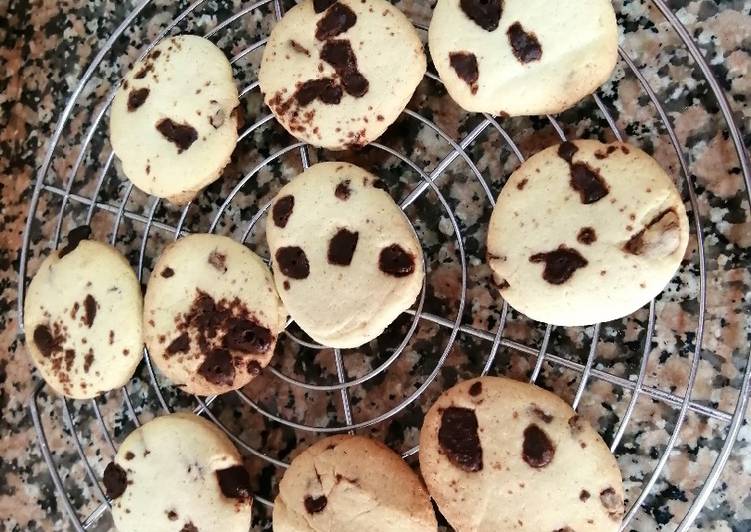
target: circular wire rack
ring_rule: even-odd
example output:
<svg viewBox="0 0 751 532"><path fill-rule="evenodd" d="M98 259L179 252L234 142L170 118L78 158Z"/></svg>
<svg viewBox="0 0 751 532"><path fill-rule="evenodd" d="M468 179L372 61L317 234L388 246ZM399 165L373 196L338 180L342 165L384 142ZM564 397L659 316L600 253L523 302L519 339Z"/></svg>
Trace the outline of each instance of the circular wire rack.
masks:
<svg viewBox="0 0 751 532"><path fill-rule="evenodd" d="M257 472L255 527L267 529L275 487L295 450L324 434L355 431L383 439L409 460L415 460L421 416L440 391L459 379L485 374L507 374L546 386L569 399L576 410L595 394L592 381L606 386L619 405L610 416L589 415L618 459L632 434L628 426L643 399L669 419L666 439L644 474L627 488L627 510L622 529L635 527L679 442L681 426L690 414L723 424L724 439L716 458L683 515L674 516L672 527L683 532L691 526L714 488L738 436L748 400L751 363L746 359L734 409L728 412L691 398L701 356L707 293L706 233L697 209L697 195L685 154L662 100L639 65L622 46L615 79L577 106L577 113L517 120L461 113L450 101L431 67L408 108L383 137L360 151L336 154L314 149L288 136L264 107L254 75L269 29L288 7L280 0L261 0L252 4L197 0L183 6L173 19L144 0L133 8L95 55L63 109L36 179L21 251L18 312L22 323L25 286L34 269L34 245L57 247L65 230L84 223L127 255L141 280L147 279L152 262L166 243L190 232L219 232L231 235L267 257L263 235L266 213L275 190L314 161L341 158L360 164L383 177L423 244L427 279L415 304L376 340L357 350L329 349L310 340L291 320L280 340L273 363L248 388L218 397L197 398L174 391L152 366L146 350L141 370L127 386L86 402L49 397L44 382L36 388L29 402L38 442L66 514L76 531L94 529L111 506L99 478L126 433L156 415L189 409L210 419L228 434ZM655 349L656 301L621 322L569 329L536 323L514 312L498 295L483 264L485 227L504 179L528 155L546 145L581 136L634 141L618 124L618 94L612 84L626 77L638 84L640 104L656 115L657 132L674 151L672 170L688 204L697 253L679 275L695 279L696 289L682 299L692 301L697 314L694 341L681 346L688 369L684 389L668 389L648 381L648 363ZM126 66L116 62L136 53L127 47L138 23L150 28L151 36L136 50L140 59L163 37L184 32L202 34L230 52L245 116L234 158L222 179L189 205L177 208L140 192L123 178L108 142L105 117ZM668 24L708 85L735 148L748 195L751 178L744 147L723 92L689 33L663 0L652 0L651 12ZM625 343L625 362L617 367L598 362L598 347L619 337L628 326L639 330L634 342ZM78 478L50 442L62 439L74 449ZM417 4L410 12L418 32L425 38L430 6ZM61 407L62 427L53 425L48 412L55 403ZM448 105L459 118L456 128L440 114ZM69 133L76 123L80 134Z"/></svg>

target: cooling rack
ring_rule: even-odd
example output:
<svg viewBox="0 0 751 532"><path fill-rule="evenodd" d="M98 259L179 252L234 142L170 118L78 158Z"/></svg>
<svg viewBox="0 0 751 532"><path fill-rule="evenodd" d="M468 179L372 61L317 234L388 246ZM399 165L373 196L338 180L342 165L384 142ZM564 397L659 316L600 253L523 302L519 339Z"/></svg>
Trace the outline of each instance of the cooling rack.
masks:
<svg viewBox="0 0 751 532"><path fill-rule="evenodd" d="M355 350L329 349L312 341L291 321L280 340L273 363L251 385L235 393L202 399L175 392L151 365L147 351L137 376L125 387L89 402L66 401L49 393L43 382L33 392L30 408L40 448L70 523L78 531L101 527L110 505L99 479L126 433L156 415L187 408L207 417L224 430L246 456L256 482L254 529L268 529L275 486L296 449L327 433L354 431L380 438L414 462L421 415L443 388L459 379L482 374L512 374L555 390L581 411L583 403L614 402L607 416L588 415L620 461L633 450L632 426L643 403L656 412L668 435L641 478L631 480L623 529L640 529L639 512L647 509L672 455L679 451L680 430L689 415L722 425L723 440L713 464L683 514L674 516L670 526L682 532L690 528L716 484L739 433L749 396L751 361L745 360L734 409L724 410L692 397L702 354L707 294L706 230L697 207L697 193L686 154L663 102L641 66L622 46L614 80L578 106L576 113L522 120L452 112L456 120L447 119L445 111L453 106L431 67L407 110L382 138L359 152L332 154L297 142L281 130L263 105L255 75L268 30L287 8L282 0L247 3L198 0L179 6L176 16L145 0L137 3L96 54L63 109L36 178L21 252L18 312L22 319L25 288L37 262L32 251L42 242L56 249L66 231L84 222L126 255L144 284L154 259L167 242L194 231L228 233L266 257L263 230L270 198L289 179L314 162L339 157L360 164L383 177L422 241L428 275L417 303L371 344ZM668 168L679 184L689 209L696 252L661 298L672 298L695 310L696 322L690 341L674 346L689 367L684 387L673 389L648 381L648 366L657 354L655 333L660 326L657 300L625 320L586 328L565 328L536 323L514 312L497 295L483 266L484 231L497 194L509 173L528 155L550 143L576 137L628 140L649 150L649 134L665 138L675 165ZM163 37L182 32L204 34L231 56L245 114L235 155L223 178L185 208L176 208L139 192L123 178L107 140L107 111L125 67L117 58L134 56L129 44L139 24L150 28L151 36L137 46L140 59ZM663 0L652 0L652 13L666 23L709 87L736 151L748 197L751 175L742 140L721 87L689 33ZM618 81L632 80L639 89L638 103L656 117L654 130L619 127ZM615 366L599 360L600 349L607 343L616 343L626 354ZM61 440L77 458L78 474L65 470L57 447ZM430 5L413 5L415 27L425 38ZM46 406L57 401L63 427L55 427Z"/></svg>

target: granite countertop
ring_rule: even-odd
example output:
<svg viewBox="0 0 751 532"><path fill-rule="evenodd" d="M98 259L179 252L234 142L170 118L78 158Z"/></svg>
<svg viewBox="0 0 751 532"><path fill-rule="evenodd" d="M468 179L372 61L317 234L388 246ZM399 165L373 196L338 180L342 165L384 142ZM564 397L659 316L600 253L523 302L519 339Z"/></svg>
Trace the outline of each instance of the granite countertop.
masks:
<svg viewBox="0 0 751 532"><path fill-rule="evenodd" d="M663 471L627 528L641 531L674 530L700 492L724 441L744 378L751 336L751 215L740 163L716 99L677 35L650 1L615 0L623 47L655 91L670 118L697 193L696 210L702 223L706 268L704 333L699 360L694 357L700 311L699 241L694 233L681 270L655 304L655 332L644 367L644 386L622 435L617 428L629 405L642 358L649 308L600 328L579 411L596 426L609 444L621 436L616 451L630 502L636 500L680 419L679 410L695 361L696 377L688 410ZM492 206L470 160L494 197L520 160L559 140L552 122L544 118L498 119L503 131L481 117L460 112L436 80L425 79L408 107L431 123L404 114L379 141L401 152L430 174L453 149L431 126L433 122L455 142L476 133L463 156L449 163L436 182L461 231L466 258L466 299L462 310L462 267L450 217L431 188L405 211L420 235L429 265L425 312L407 346L386 372L348 391L354 421L368 420L394 407L435 373L435 380L424 393L390 420L360 430L403 452L415 445L422 414L444 387L481 372L500 326L503 336L490 373L528 379L546 328L510 311L506 315L483 259L485 231ZM0 531L72 530L38 445L28 405L40 381L25 352L17 314L19 257L36 172L70 93L107 38L139 2L88 1L0 2L0 157L2 220L0 225L1 341L6 354L0 358ZM266 113L257 89L243 97L244 127L253 129L238 147L222 180L209 187L186 212L129 189L116 163L107 167L106 114L71 181L81 143L115 80L187 3L158 0L144 6L85 86L56 150L30 226L28 268L30 275L55 244L59 211L61 234L89 220L96 239L113 240L146 282L153 259L174 236L179 222L183 231L206 231L214 218L217 232L243 239L249 218L301 167L298 151L285 153L253 173L223 210L219 206L238 181L263 160L294 141L273 121L257 123ZM62 400L44 387L36 397L40 418L67 497L81 520L99 505L97 490L87 477L71 435L77 435L96 477L113 456L107 436L117 445L134 426L134 414L142 423L163 410L147 369L142 367L124 393L112 392L95 402L69 402L70 424ZM726 95L747 147L751 138L751 0L696 0L668 2L700 47ZM637 77L622 60L612 78L598 93L603 107L591 97L556 118L566 137L615 138L601 109L606 109L624 138L651 153L675 179L688 205L689 192L668 134ZM737 443L693 530L751 531L751 432L746 411ZM243 391L254 405L283 418L321 427L341 426L347 418L339 393L307 391L279 380L267 370ZM319 435L269 421L232 393L217 399L210 411L247 446L286 462ZM537 383L573 401L592 344L593 328L553 328ZM232 58L239 87L255 79L261 50L246 50L274 24L273 4L266 4L234 20L213 39ZM333 351L306 348L293 340L302 332L292 329L278 347L273 367L295 379L322 384L337 382ZM380 149L372 147L337 155L379 173L397 199L406 196L421 179L411 167ZM371 344L342 354L345 378L360 377L388 359L412 324L408 313ZM206 0L181 22L178 31L202 34L252 3L235 0ZM246 451L257 494L272 500L281 470ZM427 0L403 0L398 4L416 23L428 24L431 10ZM171 389L162 377L157 377L171 409L195 408L194 400ZM264 256L263 221L247 233L247 245ZM429 317L460 318L464 327L452 342L451 329ZM257 503L254 530L269 529L267 508ZM331 160L335 154L310 149L311 160ZM109 530L112 524L106 512L94 529ZM107 432L96 421L95 404L99 409ZM506 134L516 142L517 153L507 142Z"/></svg>

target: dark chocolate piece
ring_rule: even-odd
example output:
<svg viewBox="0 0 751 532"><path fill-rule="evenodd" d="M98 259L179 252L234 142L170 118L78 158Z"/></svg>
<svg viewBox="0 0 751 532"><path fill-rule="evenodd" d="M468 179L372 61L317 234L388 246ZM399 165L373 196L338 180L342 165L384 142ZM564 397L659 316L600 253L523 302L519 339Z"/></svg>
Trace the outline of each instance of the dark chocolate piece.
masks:
<svg viewBox="0 0 751 532"><path fill-rule="evenodd" d="M577 146L571 142L566 141L559 145L558 150L558 155L566 161L571 164L574 154L579 151Z"/></svg>
<svg viewBox="0 0 751 532"><path fill-rule="evenodd" d="M346 5L337 2L331 7L321 19L317 22L315 36L319 41L325 41L345 32L356 23L357 17L353 11Z"/></svg>
<svg viewBox="0 0 751 532"><path fill-rule="evenodd" d="M199 532L198 528L191 522L189 522L185 524L184 525L180 531L181 532Z"/></svg>
<svg viewBox="0 0 751 532"><path fill-rule="evenodd" d="M299 246L288 246L279 248L275 254L275 260L282 273L288 277L295 279L304 279L308 277L310 272L309 262L305 253Z"/></svg>
<svg viewBox="0 0 751 532"><path fill-rule="evenodd" d="M579 498L582 502L586 502L591 496L591 495L588 491L583 489L580 493Z"/></svg>
<svg viewBox="0 0 751 532"><path fill-rule="evenodd" d="M328 9L331 5L335 4L337 0L313 0L313 4L315 13L320 13Z"/></svg>
<svg viewBox="0 0 751 532"><path fill-rule="evenodd" d="M553 459L555 452L555 448L553 443L545 432L535 424L530 424L524 431L524 439L523 444L522 457L527 464L534 468L541 468L547 466Z"/></svg>
<svg viewBox="0 0 751 532"><path fill-rule="evenodd" d="M475 54L468 52L450 52L449 57L451 66L462 80L470 86L472 94L476 93L478 88L477 83L479 76L478 64Z"/></svg>
<svg viewBox="0 0 751 532"><path fill-rule="evenodd" d="M299 105L303 107L308 105L317 99L326 104L335 105L340 103L343 93L342 87L332 78L322 78L320 79L311 79L300 84L294 94L294 96Z"/></svg>
<svg viewBox="0 0 751 532"><path fill-rule="evenodd" d="M622 248L627 252L636 255L641 255L647 251L651 244L655 247L659 242L659 238L655 238L654 232L658 231L664 235L671 231L677 231L679 227L678 217L673 209L667 209L659 214L648 223L643 229L632 236ZM656 230L652 230L655 226L659 226Z"/></svg>
<svg viewBox="0 0 751 532"><path fill-rule="evenodd" d="M348 200L351 194L350 180L342 180L337 186L335 190L335 196L341 200Z"/></svg>
<svg viewBox="0 0 751 532"><path fill-rule="evenodd" d="M338 40L329 40L324 44L320 54L321 59L331 65L340 77L345 91L352 96L356 97L360 97L367 93L369 86L369 82L358 70L356 57L349 41L340 39Z"/></svg>
<svg viewBox="0 0 751 532"><path fill-rule="evenodd" d="M323 495L318 497L306 496L304 500L304 505L306 510L309 514L313 514L318 513L324 510L327 504L327 497Z"/></svg>
<svg viewBox="0 0 751 532"><path fill-rule="evenodd" d="M529 257L530 262L534 263L545 262L545 267L542 274L544 280L552 284L559 285L565 283L574 273L577 269L582 268L588 265L588 261L576 250L562 245L558 249L548 252L535 254Z"/></svg>
<svg viewBox="0 0 751 532"><path fill-rule="evenodd" d="M186 353L189 352L190 346L190 338L188 332L183 332L177 337L167 346L166 351L166 355L173 355L177 353L182 352Z"/></svg>
<svg viewBox="0 0 751 532"><path fill-rule="evenodd" d="M475 411L467 408L451 406L445 409L441 416L441 422L438 434L438 441L441 448L451 463L467 472L476 472L483 468L482 449L478 434L478 423Z"/></svg>
<svg viewBox="0 0 751 532"><path fill-rule="evenodd" d="M276 226L282 228L286 227L286 225L293 211L295 201L293 195L286 195L276 201L272 209L272 217Z"/></svg>
<svg viewBox="0 0 751 532"><path fill-rule="evenodd" d="M126 471L114 462L110 462L105 468L103 476L103 482L107 496L111 499L115 499L121 496L126 490L128 483Z"/></svg>
<svg viewBox="0 0 751 532"><path fill-rule="evenodd" d="M481 394L482 392L482 382L478 381L477 381L470 386L469 390L469 394L472 396L477 396Z"/></svg>
<svg viewBox="0 0 751 532"><path fill-rule="evenodd" d="M228 468L215 471L221 491L225 497L238 499L249 500L251 496L250 478L248 473L244 466L240 465L236 465Z"/></svg>
<svg viewBox="0 0 751 532"><path fill-rule="evenodd" d="M169 267L165 267L161 272L161 276L164 278L168 278L172 277L175 273L173 269Z"/></svg>
<svg viewBox="0 0 751 532"><path fill-rule="evenodd" d="M460 9L475 23L485 30L491 32L497 29L502 13L502 0L460 0Z"/></svg>
<svg viewBox="0 0 751 532"><path fill-rule="evenodd" d="M49 358L52 354L61 350L61 343L60 338L56 338L52 333L50 329L47 325L39 325L34 329L33 336L33 340L40 352L44 357Z"/></svg>
<svg viewBox="0 0 751 532"><path fill-rule="evenodd" d="M330 264L342 266L349 266L351 262L358 243L359 233L350 231L342 227L332 238L329 243L327 258Z"/></svg>
<svg viewBox="0 0 751 532"><path fill-rule="evenodd" d="M508 38L514 54L521 63L527 63L541 59L542 48L535 34L531 32L526 32L518 21L511 25L507 31Z"/></svg>
<svg viewBox="0 0 751 532"><path fill-rule="evenodd" d="M149 94L150 90L147 88L142 88L138 89L133 89L129 94L127 102L127 111L132 112L139 108L145 101Z"/></svg>
<svg viewBox="0 0 751 532"><path fill-rule="evenodd" d="M608 194L609 190L604 180L597 171L591 168L587 163L581 162L577 162L570 165L571 174L570 185L580 194L580 199L583 204L591 204L597 202Z"/></svg>
<svg viewBox="0 0 751 532"><path fill-rule="evenodd" d="M156 129L169 141L175 144L178 149L178 154L186 150L197 140L198 136L196 129L186 123L182 124L177 123L169 118L165 118L156 123Z"/></svg>
<svg viewBox="0 0 751 532"><path fill-rule="evenodd" d="M381 250L379 257L379 267L382 272L397 277L405 277L415 272L415 256L405 250L399 244L393 244Z"/></svg>
<svg viewBox="0 0 751 532"><path fill-rule="evenodd" d="M75 249L82 240L87 240L91 234L91 228L87 225L83 225L75 228L68 233L67 238L67 244L58 253L58 257L61 258L68 254Z"/></svg>
<svg viewBox="0 0 751 532"><path fill-rule="evenodd" d="M266 352L269 348L274 338L270 330L254 321L248 319L234 318L230 318L227 323L227 331L223 339L223 345L228 349L248 353L257 354Z"/></svg>
<svg viewBox="0 0 751 532"><path fill-rule="evenodd" d="M86 326L90 328L92 325L96 316L98 304L94 298L91 294L87 294L83 302L84 306L84 312L83 321Z"/></svg>
<svg viewBox="0 0 751 532"><path fill-rule="evenodd" d="M197 371L203 378L212 383L218 385L231 385L234 379L235 371L231 354L227 349L219 348L215 348L208 352L204 360L199 367Z"/></svg>
<svg viewBox="0 0 751 532"><path fill-rule="evenodd" d="M594 228L590 227L584 227L580 229L577 235L577 241L581 243L586 245L590 245L597 240L596 235Z"/></svg>
<svg viewBox="0 0 751 532"><path fill-rule="evenodd" d="M260 374L262 369L261 365L258 361L254 360L250 360L247 364L246 368L248 373L252 376L256 376Z"/></svg>

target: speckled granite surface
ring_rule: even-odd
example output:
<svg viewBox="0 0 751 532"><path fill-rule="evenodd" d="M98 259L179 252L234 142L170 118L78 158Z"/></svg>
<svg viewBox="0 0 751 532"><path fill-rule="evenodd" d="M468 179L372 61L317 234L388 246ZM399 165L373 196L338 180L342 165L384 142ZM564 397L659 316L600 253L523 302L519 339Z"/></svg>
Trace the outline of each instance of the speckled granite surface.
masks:
<svg viewBox="0 0 751 532"><path fill-rule="evenodd" d="M505 318L484 262L484 231L492 208L489 196L468 162L472 161L493 197L522 157L558 140L556 131L546 119L501 119L502 132L480 117L461 113L435 80L425 79L409 108L439 126L454 142L479 132L464 156L451 161L436 182L461 231L466 261L466 294L463 310L461 255L450 216L431 188L406 210L421 237L430 269L423 311L471 326L481 337L461 331L451 345L451 329L421 318L412 337L387 371L348 391L355 423L371 419L398 405L435 372L436 379L419 398L391 420L360 429L404 452L415 444L423 410L446 385L481 371L501 323L503 339L490 372L529 378L546 328L510 311ZM627 527L631 531L675 530L700 490L724 440L743 379L751 329L751 215L738 159L715 98L675 32L649 1L617 0L623 45L666 107L697 192L696 210L702 223L707 275L703 341L689 410L663 472ZM35 174L69 94L103 43L137 3L75 0L64 2L0 2L0 172L2 179L0 338L7 354L0 357L0 530L65 530L71 528L40 452L27 406L38 381L18 336L17 293L18 256ZM96 238L112 239L146 281L153 258L172 237L183 212L130 189L114 165L104 174L109 154L105 116L71 181L81 144L117 76L188 3L163 1L148 4L125 32L84 89L54 155L31 227L28 270L31 275L54 242L62 197L54 191L69 186L74 196L66 203L60 229L63 234L90 216ZM656 303L655 331L645 366L644 386L616 450L631 503L638 497L677 425L679 400L684 397L696 346L700 304L698 240L695 233L680 272ZM251 126L267 114L255 89L243 98L249 134L241 142L223 179L208 189L184 214L184 231L207 231L215 218L217 232L242 238L264 255L263 219L248 231L248 221L301 166L298 150L289 151L250 175L259 162L294 142L273 121ZM747 146L751 137L751 0L669 2L698 44L727 95ZM592 368L579 408L611 444L630 402L633 384L640 368L649 313L647 307L626 319L601 326ZM639 80L622 60L613 78L598 93L623 137L652 153L675 178L688 202L689 194L669 137ZM751 531L751 428L744 422L727 466L694 527L699 530ZM307 391L284 382L268 370L244 391L252 404L282 418L320 427L342 426L347 418L338 392ZM266 421L243 397L232 395L217 399L211 411L249 447L287 461L317 434ZM86 476L64 418L63 402L44 388L38 396L40 416L68 498L81 519L98 506L98 493ZM538 383L572 401L580 382L578 371L587 360L593 334L591 328L553 328ZM255 78L261 50L241 53L269 31L275 16L270 4L245 13L212 38L235 62L238 85L245 88ZM404 115L379 141L409 157L416 167L431 173L452 150L450 143L416 116ZM280 342L273 367L292 378L322 385L338 382L333 352L302 347L289 336ZM367 347L343 352L344 374L352 380L388 361L409 329L413 317L407 314ZM379 148L339 155L380 173L396 198L404 198L421 180L415 169ZM100 474L113 453L90 403L70 403L71 419L96 476ZM592 97L556 118L568 137L614 138L603 113ZM252 3L208 0L200 5L178 25L179 31L204 33ZM114 392L96 402L115 445L135 425L122 393ZM141 422L163 411L145 366L128 387L128 398ZM259 495L272 499L281 470L246 452ZM405 0L400 5L418 24L429 22L430 2ZM175 409L195 407L193 399L173 393L161 377L166 402ZM264 505L258 503L254 529L269 529ZM246 173L248 179L223 210L222 200ZM311 160L329 160L334 154L310 150ZM111 524L106 513L95 529L108 530ZM97 194L98 203L90 212L84 200ZM505 132L516 142L518 153L506 141Z"/></svg>

